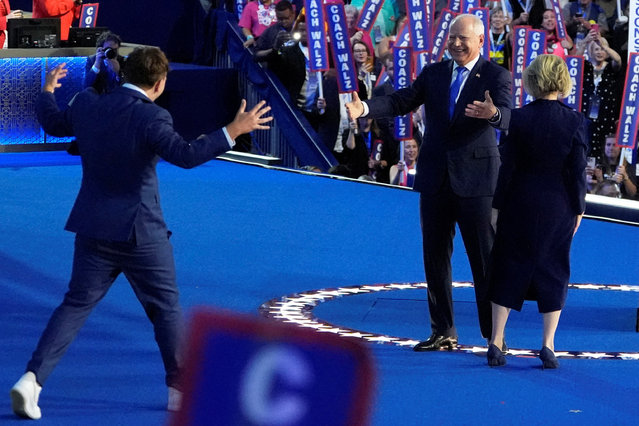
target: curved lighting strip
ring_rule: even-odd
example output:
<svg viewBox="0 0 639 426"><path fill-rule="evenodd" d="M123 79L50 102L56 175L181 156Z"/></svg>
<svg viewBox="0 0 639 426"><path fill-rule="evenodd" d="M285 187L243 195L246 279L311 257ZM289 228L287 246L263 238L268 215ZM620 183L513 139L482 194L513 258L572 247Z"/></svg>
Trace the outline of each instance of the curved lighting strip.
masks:
<svg viewBox="0 0 639 426"><path fill-rule="evenodd" d="M279 299L273 299L260 306L259 311L262 316L279 321L313 329L318 332L333 333L343 337L355 338L374 343L413 347L420 341L412 339L372 333L333 325L316 318L312 313L313 309L319 304L333 299L360 294L400 290L427 289L427 283L400 283L341 287L333 289L324 289L308 291L283 297ZM555 351L557 357L569 359L606 359L639 360L639 352L600 352L578 351ZM639 292L639 286L621 285L577 284L569 284L569 289L592 290L625 291ZM486 346L460 345L453 350L455 351L479 354L487 352ZM538 351L529 349L517 349L509 348L509 355L524 357L538 357ZM473 284L469 282L453 282L453 288L472 288Z"/></svg>

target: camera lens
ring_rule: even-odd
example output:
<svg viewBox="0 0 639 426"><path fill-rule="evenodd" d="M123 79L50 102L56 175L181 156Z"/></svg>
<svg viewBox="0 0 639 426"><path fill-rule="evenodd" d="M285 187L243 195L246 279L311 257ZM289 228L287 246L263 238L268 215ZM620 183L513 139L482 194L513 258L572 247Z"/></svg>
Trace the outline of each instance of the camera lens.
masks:
<svg viewBox="0 0 639 426"><path fill-rule="evenodd" d="M116 58L117 54L116 50L115 50L111 48L108 48L104 50L105 57L108 59L112 59Z"/></svg>

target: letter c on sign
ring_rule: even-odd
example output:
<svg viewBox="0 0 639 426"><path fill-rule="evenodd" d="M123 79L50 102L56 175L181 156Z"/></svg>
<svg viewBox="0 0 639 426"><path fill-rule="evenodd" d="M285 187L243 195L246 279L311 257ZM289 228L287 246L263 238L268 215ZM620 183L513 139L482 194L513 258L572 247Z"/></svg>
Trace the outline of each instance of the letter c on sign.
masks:
<svg viewBox="0 0 639 426"><path fill-rule="evenodd" d="M311 386L313 381L312 369L301 353L293 347L282 345L274 345L265 347L255 354L248 362L241 378L239 394L241 412L251 422L257 424L297 424L305 415L308 410L308 402L299 394L294 393L291 389L296 388L301 389Z"/></svg>

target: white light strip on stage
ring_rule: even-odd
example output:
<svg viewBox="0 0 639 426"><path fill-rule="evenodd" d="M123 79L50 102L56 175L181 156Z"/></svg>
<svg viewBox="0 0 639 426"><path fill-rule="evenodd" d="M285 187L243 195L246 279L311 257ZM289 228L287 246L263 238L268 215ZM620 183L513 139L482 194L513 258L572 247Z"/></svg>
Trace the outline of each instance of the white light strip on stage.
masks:
<svg viewBox="0 0 639 426"><path fill-rule="evenodd" d="M343 337L360 339L367 342L412 347L417 344L418 340L379 334L342 327L338 327L314 317L311 312L318 304L337 298L361 294L387 291L421 289L427 288L427 283L394 283L390 284L379 284L314 290L287 296L264 303L258 310L264 317L313 329L319 332L333 333ZM560 358L577 359L600 359L639 360L639 352L604 352L582 351L557 351L556 356ZM569 289L639 292L639 286L625 285L585 284L569 284ZM487 350L485 346L460 345L456 347L453 351L483 354ZM538 355L538 350L509 348L508 354L513 356L534 357ZM453 288L468 288L474 285L469 282L453 282Z"/></svg>

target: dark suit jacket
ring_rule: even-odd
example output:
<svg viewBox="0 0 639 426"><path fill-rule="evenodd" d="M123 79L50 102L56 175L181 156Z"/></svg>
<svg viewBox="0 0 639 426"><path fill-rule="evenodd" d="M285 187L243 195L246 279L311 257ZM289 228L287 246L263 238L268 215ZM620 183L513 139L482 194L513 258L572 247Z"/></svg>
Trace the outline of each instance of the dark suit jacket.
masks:
<svg viewBox="0 0 639 426"><path fill-rule="evenodd" d="M464 115L465 106L475 100L484 101L484 92L488 90L493 101L501 112L501 120L497 127L502 130L507 130L510 120L512 100L511 89L511 75L506 69L480 58L469 75L457 102L452 119L449 119L449 93L453 64L451 60L432 64L426 67L411 86L383 97L374 98L368 101L370 117L396 116L406 114L423 103L425 107L425 132L419 155L414 189L429 196L439 192L448 175L453 192L461 197L493 196L500 162L495 130L487 120L471 118Z"/></svg>
<svg viewBox="0 0 639 426"><path fill-rule="evenodd" d="M279 51L274 49L266 58L269 70L273 72L284 86L288 92L294 106L296 105L297 99L306 78L306 60L304 55L297 43L292 43L294 44L282 46Z"/></svg>
<svg viewBox="0 0 639 426"><path fill-rule="evenodd" d="M170 114L139 92L125 87L119 87L112 93L99 96L92 87L79 93L65 111L59 111L53 94L44 92L40 94L36 106L39 121L47 133L56 136L76 136L82 161L83 173L81 187L65 229L87 237L116 241L135 241L140 244L167 238L167 230L161 210L156 165L160 158L183 168L190 168L205 162L230 149L222 130L218 130L188 142L174 131Z"/></svg>

